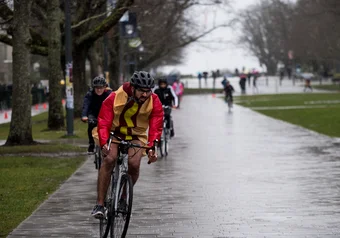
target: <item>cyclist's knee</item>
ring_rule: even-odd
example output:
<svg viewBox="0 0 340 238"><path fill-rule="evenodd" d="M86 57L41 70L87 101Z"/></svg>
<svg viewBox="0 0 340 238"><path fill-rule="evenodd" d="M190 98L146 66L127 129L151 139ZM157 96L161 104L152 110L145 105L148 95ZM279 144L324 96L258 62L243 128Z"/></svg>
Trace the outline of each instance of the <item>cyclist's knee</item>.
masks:
<svg viewBox="0 0 340 238"><path fill-rule="evenodd" d="M106 155L104 158L104 163L110 166L110 167L114 166L115 162L117 158L117 155L113 154L109 153L111 154Z"/></svg>
<svg viewBox="0 0 340 238"><path fill-rule="evenodd" d="M137 172L138 174L140 167L140 163L141 159L139 158L133 158L135 159L130 159L129 162L129 171L133 172L131 173L135 173Z"/></svg>

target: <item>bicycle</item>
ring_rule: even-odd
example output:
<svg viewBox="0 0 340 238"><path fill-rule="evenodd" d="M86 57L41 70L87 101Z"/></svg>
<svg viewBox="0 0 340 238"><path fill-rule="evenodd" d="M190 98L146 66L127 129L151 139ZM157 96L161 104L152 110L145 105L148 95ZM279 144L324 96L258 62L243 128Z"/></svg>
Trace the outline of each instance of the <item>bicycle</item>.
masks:
<svg viewBox="0 0 340 238"><path fill-rule="evenodd" d="M125 237L127 232L131 215L133 196L133 185L132 180L128 172L128 152L129 148L137 148L149 150L155 150L157 147L157 141L154 142L154 146L151 147L147 146L143 146L126 141L122 139L110 132L110 137L108 143L108 148L110 148L111 143L115 143L119 145L118 150L118 156L115 163L115 167L112 172L111 176L110 183L104 204L106 210L104 218L100 219L100 238L107 238L110 232L110 238L121 238ZM113 138L117 139L118 141L113 140ZM151 164L150 160L147 164Z"/></svg>
<svg viewBox="0 0 340 238"><path fill-rule="evenodd" d="M170 128L167 128L167 123L171 123L171 119L170 118L170 122L168 122L165 115L170 115L171 111L171 107L169 106L165 106L163 105L164 114L163 121L163 129L160 142L159 145L160 149L160 153L162 157L166 157L168 154L168 142L170 139L171 131L170 133Z"/></svg>
<svg viewBox="0 0 340 238"><path fill-rule="evenodd" d="M231 95L227 95L225 98L226 103L227 101L229 111L230 111L233 105L232 106L233 103L232 102Z"/></svg>
<svg viewBox="0 0 340 238"><path fill-rule="evenodd" d="M101 149L99 145L95 144L94 153L95 160L94 158L94 160L95 167L98 171L100 169L102 160L101 151ZM95 118L89 118L88 121L89 124L93 124L93 125L97 126L97 119Z"/></svg>

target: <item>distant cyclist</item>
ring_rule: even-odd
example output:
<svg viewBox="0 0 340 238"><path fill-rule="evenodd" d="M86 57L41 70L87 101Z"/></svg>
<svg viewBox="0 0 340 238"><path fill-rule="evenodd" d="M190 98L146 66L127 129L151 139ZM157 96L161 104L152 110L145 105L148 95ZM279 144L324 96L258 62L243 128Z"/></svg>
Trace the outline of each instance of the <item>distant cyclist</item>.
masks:
<svg viewBox="0 0 340 238"><path fill-rule="evenodd" d="M88 125L88 137L89 141L88 152L90 154L94 152L95 143L92 134L92 130L97 126L95 122L97 119L103 101L109 96L112 91L112 90L106 88L107 84L105 78L98 76L99 77L95 77L92 81L92 87L86 94L84 98L82 114L81 119L84 122L88 122L90 119L90 123Z"/></svg>
<svg viewBox="0 0 340 238"><path fill-rule="evenodd" d="M170 108L167 110L165 110L165 115L164 115L167 122L167 126L170 130L170 136L173 137L174 133L173 122L171 118L171 107L179 107L178 106L178 98L172 87L170 85L169 86L166 78L159 78L158 81L158 86L154 91L155 94L157 94L163 106L169 106Z"/></svg>
<svg viewBox="0 0 340 238"><path fill-rule="evenodd" d="M233 87L227 79L224 89L225 94L225 98L227 101L228 97L229 97L232 103L233 101L233 92L235 91Z"/></svg>

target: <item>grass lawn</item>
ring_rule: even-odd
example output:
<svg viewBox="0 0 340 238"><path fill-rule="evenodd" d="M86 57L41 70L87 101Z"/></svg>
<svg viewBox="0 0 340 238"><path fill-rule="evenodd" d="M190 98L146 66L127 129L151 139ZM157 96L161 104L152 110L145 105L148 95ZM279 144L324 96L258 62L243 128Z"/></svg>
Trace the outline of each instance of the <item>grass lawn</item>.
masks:
<svg viewBox="0 0 340 238"><path fill-rule="evenodd" d="M184 95L202 94L207 94L214 93L214 90L211 88L201 88L203 89L195 88L185 88L184 91ZM221 93L222 89L215 89L215 93Z"/></svg>
<svg viewBox="0 0 340 238"><path fill-rule="evenodd" d="M328 85L317 85L313 86L313 88L325 90L334 91L340 91L340 85L338 84L330 84Z"/></svg>
<svg viewBox="0 0 340 238"><path fill-rule="evenodd" d="M9 146L0 146L0 156L6 154L12 154L31 153L37 154L42 153L46 153L75 152L84 152L87 150L76 145L57 143L51 144L45 143L47 144L41 144L25 146L13 146L15 147Z"/></svg>
<svg viewBox="0 0 340 238"><path fill-rule="evenodd" d="M85 160L85 156L72 158L62 158L30 157L13 156L9 157L0 157L0 202L1 206L0 213L0 237L5 237L37 208L40 203L44 201L47 197L57 189L61 183L65 181L83 162Z"/></svg>
<svg viewBox="0 0 340 238"><path fill-rule="evenodd" d="M43 113L32 117L32 129L33 139L36 140L54 140L64 138L67 132L66 131L66 121L65 124L65 128L64 130L56 131L51 131L47 130L48 115L48 111ZM87 123L83 123L78 117L74 121L74 130L75 138L82 138L86 139L87 137ZM0 124L0 140L6 140L8 136L10 123L6 123L4 124Z"/></svg>
<svg viewBox="0 0 340 238"><path fill-rule="evenodd" d="M249 107L258 112L274 118L286 121L329 136L336 137L340 137L340 94L336 93L325 94L311 93L306 94L289 94L267 95L243 96L235 97L235 103L247 107ZM310 108L288 109L278 109L277 106L305 106ZM265 111L255 107L269 107ZM273 106L273 110L269 108ZM324 108L320 108L321 105Z"/></svg>

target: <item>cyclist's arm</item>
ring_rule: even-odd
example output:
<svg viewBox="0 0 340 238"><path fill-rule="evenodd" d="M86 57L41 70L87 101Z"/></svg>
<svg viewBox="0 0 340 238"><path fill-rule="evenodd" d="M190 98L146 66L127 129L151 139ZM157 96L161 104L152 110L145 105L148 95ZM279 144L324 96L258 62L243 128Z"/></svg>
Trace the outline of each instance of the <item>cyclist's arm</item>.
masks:
<svg viewBox="0 0 340 238"><path fill-rule="evenodd" d="M86 117L88 116L88 112L90 104L92 99L92 94L90 90L89 93L88 91L84 97L82 112L82 117Z"/></svg>
<svg viewBox="0 0 340 238"><path fill-rule="evenodd" d="M148 146L153 146L153 142L157 139L160 140L163 128L163 114L164 114L163 110L162 105L158 97L154 94L152 95L153 101L153 108L149 118L149 129L148 142L149 142Z"/></svg>
<svg viewBox="0 0 340 238"><path fill-rule="evenodd" d="M178 107L178 98L176 94L171 86L169 86L169 88L173 97L174 105L176 107Z"/></svg>
<svg viewBox="0 0 340 238"><path fill-rule="evenodd" d="M111 93L103 102L98 116L98 133L100 145L101 147L106 144L107 140L109 139L109 135L112 125L114 117L113 106L114 105L115 93Z"/></svg>

